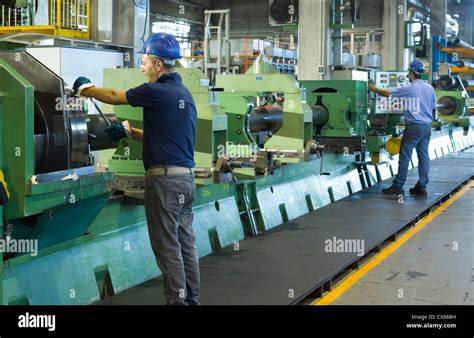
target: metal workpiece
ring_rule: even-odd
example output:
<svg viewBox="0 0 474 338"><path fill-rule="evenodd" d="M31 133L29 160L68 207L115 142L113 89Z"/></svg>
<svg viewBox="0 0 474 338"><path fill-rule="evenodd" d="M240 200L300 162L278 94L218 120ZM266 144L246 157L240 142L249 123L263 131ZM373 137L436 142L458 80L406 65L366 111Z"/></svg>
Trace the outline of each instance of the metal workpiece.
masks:
<svg viewBox="0 0 474 338"><path fill-rule="evenodd" d="M448 46L459 47L471 49L474 49L474 47L468 43L458 38L455 38L455 39L449 42L448 41Z"/></svg>
<svg viewBox="0 0 474 338"><path fill-rule="evenodd" d="M457 109L458 105L457 106L456 98L452 96L442 96L437 99L437 109L438 113L442 116L449 116L454 114Z"/></svg>
<svg viewBox="0 0 474 338"><path fill-rule="evenodd" d="M248 117L248 128L251 133L268 131L272 133L276 133L282 126L283 122L283 107L264 106L262 107L258 107L252 110Z"/></svg>
<svg viewBox="0 0 474 338"><path fill-rule="evenodd" d="M320 104L314 104L316 105L311 105L312 114L313 118L313 126L318 127L324 126L328 121L329 117L329 113L328 109L324 106Z"/></svg>
<svg viewBox="0 0 474 338"><path fill-rule="evenodd" d="M98 151L106 149L114 149L118 147L118 142L112 139L105 131L108 126L107 121L112 124L117 124L118 122L116 115L112 114L103 114L108 119L104 121L104 118L98 115L93 114L90 114L83 116L85 120L87 126L88 138L88 142L91 151Z"/></svg>

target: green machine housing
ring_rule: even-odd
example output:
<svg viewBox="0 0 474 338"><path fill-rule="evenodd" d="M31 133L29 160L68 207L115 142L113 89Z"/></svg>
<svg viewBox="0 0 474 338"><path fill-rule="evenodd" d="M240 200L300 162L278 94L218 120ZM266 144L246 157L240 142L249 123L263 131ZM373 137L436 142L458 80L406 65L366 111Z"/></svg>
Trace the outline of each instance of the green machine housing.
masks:
<svg viewBox="0 0 474 338"><path fill-rule="evenodd" d="M466 109L470 108L474 108L474 99L467 97L467 93L460 90L436 90L437 106L437 118L444 124L451 124L462 127L466 131L470 128L471 124L469 117L466 114Z"/></svg>
<svg viewBox="0 0 474 338"><path fill-rule="evenodd" d="M117 147L117 145L104 131L106 124L98 115L88 115L83 108L83 101L73 103L65 92L63 80L26 52L0 52L0 114L3 122L1 132L2 168L11 193L11 199L3 208L2 235L8 241L31 243L24 249L31 250L35 247L39 250L72 240L85 234L112 194L107 185L112 179L110 173L97 172L93 152ZM15 258L28 260L30 252L4 252L4 260ZM109 121L114 120L114 116L108 115Z"/></svg>
<svg viewBox="0 0 474 338"><path fill-rule="evenodd" d="M239 154L230 155L231 160L253 161L253 168L234 168L237 176L249 178L261 175L267 175L273 167L288 163L297 163L303 161L307 144L312 140L312 119L311 110L306 101L305 93L296 79L290 75L279 73L272 65L262 61L256 61L252 67L244 74L234 75L216 75L216 88L221 91L219 95L219 102L228 117L228 146L236 146L248 149L247 154L243 151Z"/></svg>
<svg viewBox="0 0 474 338"><path fill-rule="evenodd" d="M365 81L347 80L337 80L309 81L301 81L302 86L307 90L307 101L311 106L313 117L313 130L314 136L318 143L324 145L326 151L337 153L351 153L364 151L366 146L367 138L367 117L368 113L367 94L367 84Z"/></svg>

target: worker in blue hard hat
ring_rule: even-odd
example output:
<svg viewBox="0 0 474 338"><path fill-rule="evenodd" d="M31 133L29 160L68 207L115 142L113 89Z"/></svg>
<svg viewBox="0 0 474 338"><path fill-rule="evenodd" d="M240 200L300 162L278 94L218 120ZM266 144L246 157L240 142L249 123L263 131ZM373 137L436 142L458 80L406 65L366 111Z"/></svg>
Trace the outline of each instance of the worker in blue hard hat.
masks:
<svg viewBox="0 0 474 338"><path fill-rule="evenodd" d="M111 89L97 88L87 79L82 77L76 80L73 89L78 95L96 99L109 104L118 105L130 105L134 107L144 107L143 130L134 128L126 121L122 124L115 124L107 128L106 132L116 140L127 137L143 142L143 159L146 172L145 209L151 245L163 277L165 298L168 305L200 305L200 282L198 257L192 225L193 221L192 206L195 194L194 172L194 149L197 118L196 106L192 96L183 84L180 75L175 72L174 64L181 56L179 42L171 34L157 33L148 38L143 46L141 71L145 74L149 82L127 91Z"/></svg>
<svg viewBox="0 0 474 338"><path fill-rule="evenodd" d="M403 194L403 186L405 183L408 171L408 167L412 156L413 149L416 149L418 160L418 167L419 179L415 186L409 189L410 194L419 195L427 195L426 187L429 181L429 145L431 133L431 126L436 109L436 95L433 87L420 79L425 70L424 64L420 60L416 59L409 64L408 75L411 84L407 86L387 89L382 89L377 87L373 83L369 84L369 89L380 95L399 100L404 113L404 119L406 126L403 135L400 149L398 174L394 179L390 187L382 190L383 194Z"/></svg>

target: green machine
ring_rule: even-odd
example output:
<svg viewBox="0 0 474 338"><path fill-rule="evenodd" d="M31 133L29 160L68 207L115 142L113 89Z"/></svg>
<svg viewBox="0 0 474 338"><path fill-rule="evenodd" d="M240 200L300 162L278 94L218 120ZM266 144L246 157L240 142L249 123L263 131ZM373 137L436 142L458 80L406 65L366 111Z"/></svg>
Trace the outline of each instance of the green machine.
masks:
<svg viewBox="0 0 474 338"><path fill-rule="evenodd" d="M14 257L24 261L29 259L32 252L73 240L85 233L109 199L110 191L107 185L111 180L111 174L96 171L93 152L116 147L116 143L104 132L106 121L97 115L87 115L82 108L82 103L72 103L64 91L64 81L26 52L0 52L0 113L3 121L2 134L3 171L11 192L11 200L3 207L3 237L13 245L7 246L3 259L9 259ZM23 303L23 297L9 299L9 303ZM115 120L114 116L108 115L109 121Z"/></svg>
<svg viewBox="0 0 474 338"><path fill-rule="evenodd" d="M181 76L184 84L192 94L196 104L198 114L195 153L197 185L204 185L219 181L219 175L213 171L218 158L219 149L226 144L227 136L227 117L217 102L217 93L209 89L209 81L199 69L193 68L184 68L179 65L176 69ZM138 188L143 187L144 170L142 160L142 144L133 140L123 140L109 162L109 170L115 173L115 182L124 187ZM104 86L119 89L126 90L147 82L146 77L137 69L105 69L104 74ZM132 127L143 129L143 108L133 108L129 106L105 106L103 111L114 113L122 120L130 120Z"/></svg>
<svg viewBox="0 0 474 338"><path fill-rule="evenodd" d="M363 81L349 80L329 80L327 81L302 81L301 83L307 92L307 102L311 105L313 117L313 130L314 136L320 144L324 145L326 151L340 154L347 153L361 152L366 149L367 135L367 117L368 113L367 94L367 83Z"/></svg>
<svg viewBox="0 0 474 338"><path fill-rule="evenodd" d="M140 145L128 140L116 145L102 132L106 122L98 115L87 115L82 108L57 105L65 95L62 80L26 53L0 53L0 127L3 170L12 195L10 202L0 209L3 213L2 234L5 239L38 240L38 253L34 256L26 253L4 252L3 273L0 277L0 303L5 304L91 304L158 276L160 272L150 246L140 186L144 180ZM247 237L255 236L390 177L395 173L396 163L358 165L354 156L327 151L324 155L307 161L301 157L313 140L313 111L306 103L304 92L291 77L259 71L260 75L246 74L238 84L232 84L233 75L228 77L229 82L210 90L201 71L180 69L181 76L197 102L200 121L197 132L196 159L200 169L196 173L199 184L193 208L194 216L193 225L198 253L201 257L237 243ZM225 168L240 166L231 161L223 164L222 144L256 144L260 153L269 153L274 166L272 171L255 179L252 174L236 182L221 180ZM445 154L465 148L472 143L456 126L449 130L434 131L432 146L437 154ZM105 72L105 86L126 89L145 81L137 70L116 69ZM124 106L113 109L120 120L129 119L135 127L141 127L142 115L140 110ZM259 127L248 134L249 138L239 138L238 129L247 126L236 117L233 123L226 121L242 110L241 118ZM355 136L363 130L350 111L349 121ZM98 156L101 162L110 164L108 170L96 167L97 159L95 150L101 150ZM242 168L248 162L236 153L235 160ZM224 110L217 104L216 93L223 101ZM107 114L107 119L114 120L115 115ZM266 85L258 86L259 81L267 81ZM353 137L341 132L342 138ZM288 165L275 165L280 160ZM103 109L113 112L110 106Z"/></svg>
<svg viewBox="0 0 474 338"><path fill-rule="evenodd" d="M324 147L325 152L340 154L355 154L358 161L362 163L381 163L387 160L385 145L395 132L395 127L400 119L400 115L389 114L385 115L375 114L368 101L367 82L358 80L337 80L311 81L301 81L303 87L307 90L307 101L310 105L313 113L314 138L319 146Z"/></svg>
<svg viewBox="0 0 474 338"><path fill-rule="evenodd" d="M245 74L235 75L216 75L216 89L222 91L219 95L219 102L228 117L228 147L237 147L238 153L227 152L226 155L235 175L242 178L251 178L261 175L266 175L276 167L286 163L296 163L304 161L306 146L312 139L312 119L311 110L307 104L304 91L294 77L284 74L280 74L271 64L257 60ZM248 163L247 168L241 164Z"/></svg>
<svg viewBox="0 0 474 338"><path fill-rule="evenodd" d="M451 124L462 127L466 131L470 128L471 124L469 117L466 114L466 110L474 108L474 99L468 97L466 92L459 90L436 90L437 104L437 118L444 124Z"/></svg>

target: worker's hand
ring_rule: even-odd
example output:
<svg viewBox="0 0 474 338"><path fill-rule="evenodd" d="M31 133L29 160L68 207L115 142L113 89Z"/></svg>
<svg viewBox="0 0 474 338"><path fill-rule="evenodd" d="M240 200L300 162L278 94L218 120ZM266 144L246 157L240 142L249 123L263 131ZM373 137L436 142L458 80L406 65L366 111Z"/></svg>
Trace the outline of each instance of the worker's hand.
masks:
<svg viewBox="0 0 474 338"><path fill-rule="evenodd" d="M121 124L115 123L110 125L103 131L106 133L115 141L119 141L127 137L127 134L123 125L124 124Z"/></svg>
<svg viewBox="0 0 474 338"><path fill-rule="evenodd" d="M374 91L378 88L377 87L373 82L369 82L369 83L368 87L370 91Z"/></svg>
<svg viewBox="0 0 474 338"><path fill-rule="evenodd" d="M130 122L127 120L126 120L122 122L122 125L124 128L127 138L133 138L132 133L132 128Z"/></svg>
<svg viewBox="0 0 474 338"><path fill-rule="evenodd" d="M122 139L127 138L132 138L131 124L127 120L120 123L122 124L116 123L112 124L105 129L105 132L114 140L118 142Z"/></svg>
<svg viewBox="0 0 474 338"><path fill-rule="evenodd" d="M80 97L82 93L83 90L89 88L94 87L96 86L92 84L90 79L80 76L82 77L77 78L73 86L73 95L76 96L76 95Z"/></svg>

